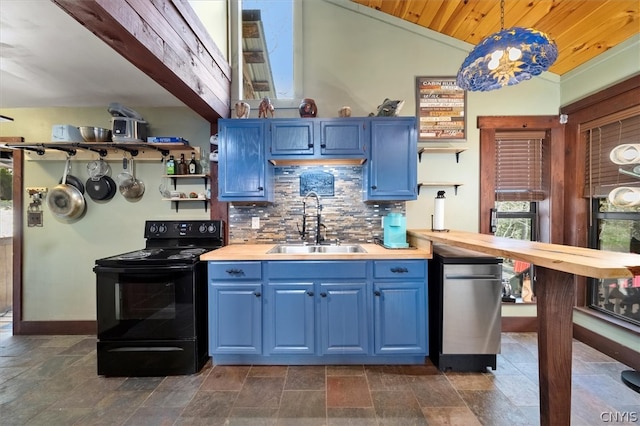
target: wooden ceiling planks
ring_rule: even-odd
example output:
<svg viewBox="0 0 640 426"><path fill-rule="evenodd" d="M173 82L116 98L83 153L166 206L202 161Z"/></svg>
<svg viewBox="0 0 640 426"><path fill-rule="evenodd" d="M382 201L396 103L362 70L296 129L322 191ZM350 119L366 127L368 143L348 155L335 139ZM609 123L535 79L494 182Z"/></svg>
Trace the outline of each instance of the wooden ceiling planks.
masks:
<svg viewBox="0 0 640 426"><path fill-rule="evenodd" d="M530 27L547 33L558 43L559 57L555 64L550 68L551 72L562 75L640 32L640 2L636 0L533 0L529 1L515 0L505 0L504 28L517 26ZM373 8L407 21L475 45L485 37L500 30L500 0L351 0L356 3Z"/></svg>

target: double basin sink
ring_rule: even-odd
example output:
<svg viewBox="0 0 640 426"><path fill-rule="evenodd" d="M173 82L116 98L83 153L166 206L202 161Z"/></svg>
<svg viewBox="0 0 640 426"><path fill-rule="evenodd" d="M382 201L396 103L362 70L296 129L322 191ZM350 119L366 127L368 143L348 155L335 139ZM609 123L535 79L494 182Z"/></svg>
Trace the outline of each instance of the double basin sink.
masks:
<svg viewBox="0 0 640 426"><path fill-rule="evenodd" d="M282 244L276 246L268 251L267 254L311 254L332 253L330 254L339 253L366 253L366 251L361 245L352 245L348 244L342 245L292 245Z"/></svg>

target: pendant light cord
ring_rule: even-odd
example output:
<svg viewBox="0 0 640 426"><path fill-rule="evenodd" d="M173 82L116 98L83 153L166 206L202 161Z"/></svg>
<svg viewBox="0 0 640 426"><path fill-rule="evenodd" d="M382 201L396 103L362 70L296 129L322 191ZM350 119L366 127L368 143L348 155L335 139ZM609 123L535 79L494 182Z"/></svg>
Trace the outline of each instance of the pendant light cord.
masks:
<svg viewBox="0 0 640 426"><path fill-rule="evenodd" d="M501 10L500 20L501 24L501 30L504 30L504 16L505 0L501 0L501 6L500 4Z"/></svg>

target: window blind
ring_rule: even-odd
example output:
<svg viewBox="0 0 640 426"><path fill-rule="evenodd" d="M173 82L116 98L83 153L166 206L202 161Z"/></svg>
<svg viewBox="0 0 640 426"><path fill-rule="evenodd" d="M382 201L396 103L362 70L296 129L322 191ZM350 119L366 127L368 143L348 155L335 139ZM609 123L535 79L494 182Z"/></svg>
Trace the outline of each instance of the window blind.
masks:
<svg viewBox="0 0 640 426"><path fill-rule="evenodd" d="M598 198L607 197L610 191L619 186L640 186L640 169L639 164L619 165L611 161L610 154L615 147L622 144L640 144L640 114L630 117L624 118L605 124L601 123L596 127L590 127L581 131L581 136L586 147L585 184L584 196Z"/></svg>
<svg viewBox="0 0 640 426"><path fill-rule="evenodd" d="M520 131L516 132L496 132L496 183L495 187L496 201L540 201L545 199L543 165L543 141L545 137L545 131Z"/></svg>

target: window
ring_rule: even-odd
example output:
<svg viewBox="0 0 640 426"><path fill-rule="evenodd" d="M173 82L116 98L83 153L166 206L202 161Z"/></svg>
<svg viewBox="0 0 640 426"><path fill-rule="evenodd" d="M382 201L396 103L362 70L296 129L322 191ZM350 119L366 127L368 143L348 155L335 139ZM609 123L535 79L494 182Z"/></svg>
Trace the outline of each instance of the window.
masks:
<svg viewBox="0 0 640 426"><path fill-rule="evenodd" d="M537 240L537 203L525 201L497 201L496 206L496 225L495 236L534 241ZM535 298L531 277L533 276L533 268L531 264L506 258L503 262L502 276L504 289L503 290L504 296L503 300L507 302L528 303L533 302Z"/></svg>
<svg viewBox="0 0 640 426"><path fill-rule="evenodd" d="M231 38L232 51L237 53L232 59L233 65L234 99L246 101L259 100L268 96L277 107L278 100L291 100L296 98L296 88L294 82L294 20L296 8L294 0L234 0L232 4L238 24L237 36ZM257 103L249 102L253 107L257 107Z"/></svg>
<svg viewBox="0 0 640 426"><path fill-rule="evenodd" d="M520 132L496 132L495 143L496 148L495 185L495 207L492 213L495 215L494 232L496 236L533 241L538 240L537 225L537 203L545 198L543 171L543 143L545 132L518 131ZM531 303L535 301L535 297L532 277L534 277L533 265L525 262L503 259L503 301Z"/></svg>
<svg viewBox="0 0 640 426"><path fill-rule="evenodd" d="M581 135L587 147L586 158L585 195L591 199L591 220L589 242L591 248L620 252L640 253L640 202L625 200L619 201L616 195L619 188L636 188L640 191L640 158L617 159L615 153L620 151L619 147L640 142L640 115L634 115L640 112L633 109L597 122L584 124ZM636 325L640 325L640 275L630 279L590 279L588 283L588 306L594 309Z"/></svg>

